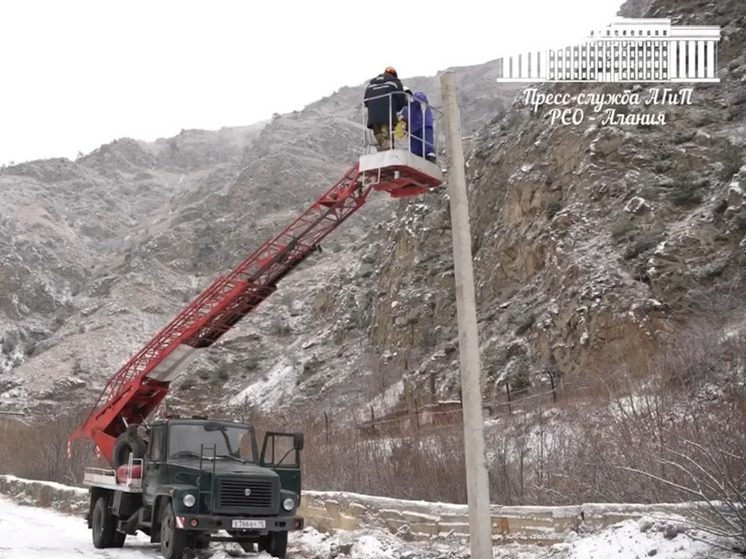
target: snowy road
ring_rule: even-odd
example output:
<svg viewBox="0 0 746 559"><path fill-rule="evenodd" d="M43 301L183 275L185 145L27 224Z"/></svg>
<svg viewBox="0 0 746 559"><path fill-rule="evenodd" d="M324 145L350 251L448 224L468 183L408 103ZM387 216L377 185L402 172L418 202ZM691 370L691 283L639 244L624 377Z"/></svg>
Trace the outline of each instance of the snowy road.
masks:
<svg viewBox="0 0 746 559"><path fill-rule="evenodd" d="M20 505L0 495L0 559L30 559L34 558L57 559L103 558L110 559L162 559L158 544L151 544L148 537L142 534L127 537L124 547L120 549L94 549L90 531L82 517L63 514L52 510ZM232 559L236 557L244 557L248 559L272 559L267 553L255 554L245 553L235 544L214 545L213 548L191 556L194 559ZM296 555L297 559L302 559L303 555Z"/></svg>
<svg viewBox="0 0 746 559"><path fill-rule="evenodd" d="M52 510L20 505L0 495L0 559L28 559L32 558L57 559L104 558L113 559L161 559L158 544L151 544L148 537L141 534L128 536L124 548L100 550L93 548L90 532L83 518L57 512ZM309 528L300 533L291 534L288 556L294 559L333 557L339 555L356 559L398 559L403 556L412 558L443 557L448 556L448 547L430 543L428 552L419 549L406 555L401 548L402 543L391 535L375 531L375 535L368 533L341 532L331 537ZM196 552L192 559L232 559L239 557L250 559L273 559L266 553L253 554L243 552L235 543L222 544L212 544L209 550Z"/></svg>
<svg viewBox="0 0 746 559"><path fill-rule="evenodd" d="M110 559L160 559L159 545L149 543L149 537L144 535L128 536L124 548L99 550L93 547L90 531L82 517L59 513L53 510L20 505L0 495L0 559L30 559L34 558L55 559L105 558ZM332 549L338 545L339 539L332 540L312 529L307 529L302 534L292 534L289 555L296 559L327 557L334 554ZM354 537L354 544L348 545L352 556L358 559L392 559L393 555L388 545L381 542L379 538L363 535ZM244 553L236 543L221 544L217 543L207 550L185 555L194 559L232 559L239 557L250 559L273 559L268 553ZM390 535L386 539L393 540Z"/></svg>
<svg viewBox="0 0 746 559"><path fill-rule="evenodd" d="M81 517L62 514L52 510L19 505L0 495L0 559L27 559L31 558L58 559L102 558L115 559L153 559L162 558L157 545L150 543L145 535L129 536L123 549L96 550L92 545L90 532ZM665 536L665 523L627 520L596 534L570 538L567 542L547 547L511 544L494 547L494 559L640 559L654 556L658 559L738 559L738 554L712 548L683 534ZM288 557L293 559L338 557L348 559L450 559L467 556L463 545L441 542L405 542L379 529L369 529L352 532L338 531L332 535L322 534L310 527L302 532L291 534ZM212 544L211 549L192 555L192 559L272 559L267 553L255 554L245 553L234 543Z"/></svg>
<svg viewBox="0 0 746 559"><path fill-rule="evenodd" d="M0 496L0 559L27 559L37 557L60 559L78 559L82 557L135 559L159 557L156 546L150 544L148 538L141 535L128 537L124 548L113 550L98 550L93 547L90 533L84 519L55 512L50 510L18 505L6 498Z"/></svg>

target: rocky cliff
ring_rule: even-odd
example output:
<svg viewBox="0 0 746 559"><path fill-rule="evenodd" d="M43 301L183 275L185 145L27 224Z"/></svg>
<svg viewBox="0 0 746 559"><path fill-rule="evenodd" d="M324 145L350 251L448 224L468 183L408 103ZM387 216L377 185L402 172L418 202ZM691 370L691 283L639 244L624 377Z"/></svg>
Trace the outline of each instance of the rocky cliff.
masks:
<svg viewBox="0 0 746 559"><path fill-rule="evenodd" d="M719 83L694 86L691 101L646 108L643 101L666 88L638 84L628 92L640 96L640 105L612 105L617 114L663 113L665 124L651 125L631 117L632 124L586 120L581 126L551 125L548 105L533 112L520 95L505 116L484 114L482 127L472 139L468 167L476 280L487 399L497 398L505 389L542 391L551 378L589 388L614 382L622 373L643 376L656 366L664 349L703 329L711 344L743 331L746 255L744 125L746 10L741 2L666 2L626 3L622 13L629 17L670 17L674 25L722 25ZM314 315L331 328L301 375L299 386L339 392L350 398L353 387L382 408L411 394L426 400L433 384L440 398L458 396L455 308L447 196L443 195L399 207L396 218L373 230L356 268L336 276L336 290L317 294ZM625 91L624 85L558 85L541 88L541 92L614 96ZM357 384L341 380L336 373L338 367L360 372Z"/></svg>
<svg viewBox="0 0 746 559"><path fill-rule="evenodd" d="M719 83L694 85L691 104L668 104L653 111L665 113L665 125L586 122L580 125L551 124L550 106L534 111L519 97L503 119L490 121L476 134L468 164L473 245L483 360L488 396L508 384L515 389L537 388L557 374L570 383L609 383L621 371L644 376L661 350L695 327L711 330L713 341L743 329L746 286L746 164L744 143L746 60L746 6L741 2L674 2L654 0L626 3L621 14L630 17L670 17L674 25L722 25ZM372 278L375 288L366 323L372 344L385 353L424 394L433 374L442 397L457 393L456 334L447 201L443 198L430 199L419 205L403 208L390 231L380 236L372 261L378 263ZM545 93L622 94L624 85L598 86L554 85L539 90ZM641 107L614 106L619 113L651 111L643 102L652 94L646 85L637 85L629 92L641 95Z"/></svg>

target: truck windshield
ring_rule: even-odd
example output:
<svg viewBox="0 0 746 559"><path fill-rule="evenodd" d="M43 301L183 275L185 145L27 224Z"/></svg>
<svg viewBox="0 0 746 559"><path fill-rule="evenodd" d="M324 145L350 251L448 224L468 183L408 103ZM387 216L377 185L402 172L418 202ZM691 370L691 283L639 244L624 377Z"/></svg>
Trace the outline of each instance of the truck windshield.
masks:
<svg viewBox="0 0 746 559"><path fill-rule="evenodd" d="M204 458L212 457L214 446L216 457L230 457L255 462L254 449L254 434L251 428L213 423L201 423L199 424L177 424L171 426L169 440L169 458L178 458L199 457L201 448L205 449L203 453Z"/></svg>

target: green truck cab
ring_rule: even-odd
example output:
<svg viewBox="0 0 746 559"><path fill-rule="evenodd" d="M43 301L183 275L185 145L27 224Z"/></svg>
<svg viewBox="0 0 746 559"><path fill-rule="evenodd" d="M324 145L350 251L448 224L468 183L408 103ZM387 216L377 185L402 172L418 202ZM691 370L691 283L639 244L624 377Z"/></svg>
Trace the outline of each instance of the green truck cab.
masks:
<svg viewBox="0 0 746 559"><path fill-rule="evenodd" d="M114 470L86 468L84 483L90 487L89 526L92 530L94 547L122 547L127 535L139 530L149 535L152 542L159 542L165 559L181 559L186 548L206 548L210 541L235 541L248 551L254 551L254 545L280 559L285 558L288 531L303 528L303 519L297 515L301 494L300 454L303 447L303 436L299 433L266 433L260 450L252 425L200 419L170 419L153 423L150 427L147 441L136 437L132 428L118 440L115 462L120 462Z"/></svg>

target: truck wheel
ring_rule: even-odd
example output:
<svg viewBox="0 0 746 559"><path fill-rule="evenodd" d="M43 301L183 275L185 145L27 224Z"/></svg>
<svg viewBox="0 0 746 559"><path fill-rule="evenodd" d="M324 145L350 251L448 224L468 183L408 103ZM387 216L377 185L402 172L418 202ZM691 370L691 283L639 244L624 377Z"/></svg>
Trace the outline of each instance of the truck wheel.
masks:
<svg viewBox="0 0 746 559"><path fill-rule="evenodd" d="M259 551L265 551L274 557L281 559L285 559L287 547L288 532L269 532L267 535L262 537L259 542Z"/></svg>
<svg viewBox="0 0 746 559"><path fill-rule="evenodd" d="M174 512L172 503L170 501L164 506L161 518L160 544L161 552L165 559L181 559L183 555L186 544L186 539L187 535L185 530L177 528L176 523L176 517Z"/></svg>
<svg viewBox="0 0 746 559"><path fill-rule="evenodd" d="M116 526L117 518L109 512L108 499L104 496L99 496L95 503L91 515L92 536L94 547L101 549L102 548L122 547L126 538L126 534L117 531Z"/></svg>

